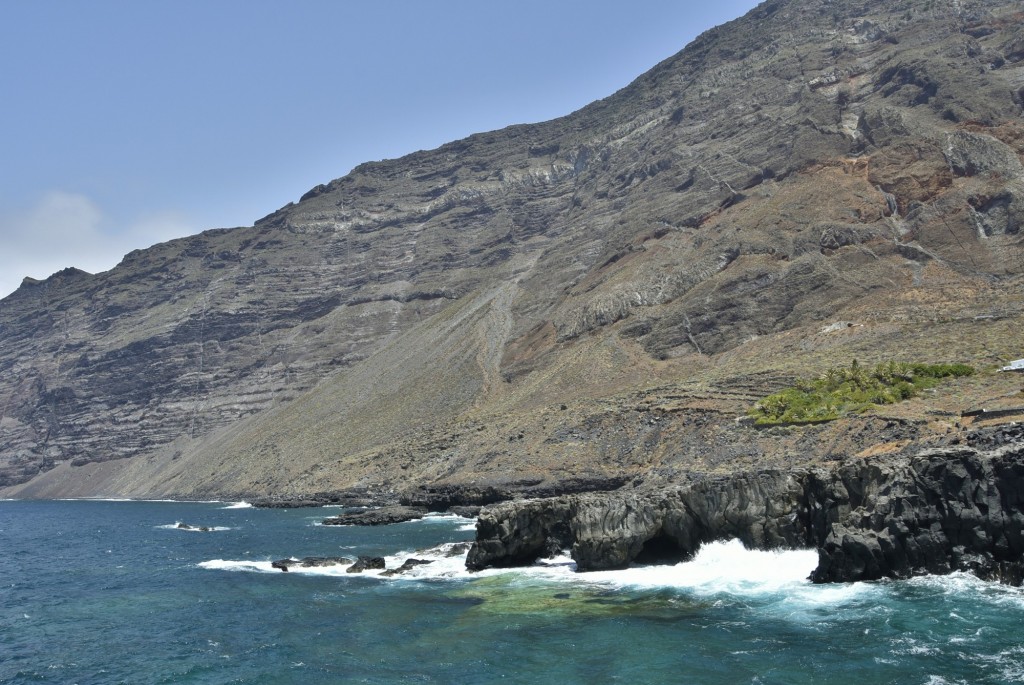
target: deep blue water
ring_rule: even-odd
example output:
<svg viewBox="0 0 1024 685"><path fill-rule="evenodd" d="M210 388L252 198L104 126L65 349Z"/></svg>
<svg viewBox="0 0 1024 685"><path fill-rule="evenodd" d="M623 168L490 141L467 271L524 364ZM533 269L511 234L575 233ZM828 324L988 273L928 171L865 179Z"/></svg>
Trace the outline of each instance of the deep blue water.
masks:
<svg viewBox="0 0 1024 685"><path fill-rule="evenodd" d="M567 559L533 569L471 575L462 570L462 557L444 558L444 548L414 552L473 537L468 521L448 516L381 528L325 527L315 524L332 510L264 510L195 503L74 501L0 503L0 683L707 683L895 683L1007 683L1024 681L1024 592L960 575L900 582L813 587L802 580L814 564L813 552L771 554L745 551L736 543L710 545L690 564L597 574L574 574ZM386 555L390 568L410 556L435 559L412 576L389 580L369 574L346 574L342 568L283 573L269 567L273 558ZM220 528L208 534L174 529L177 521Z"/></svg>

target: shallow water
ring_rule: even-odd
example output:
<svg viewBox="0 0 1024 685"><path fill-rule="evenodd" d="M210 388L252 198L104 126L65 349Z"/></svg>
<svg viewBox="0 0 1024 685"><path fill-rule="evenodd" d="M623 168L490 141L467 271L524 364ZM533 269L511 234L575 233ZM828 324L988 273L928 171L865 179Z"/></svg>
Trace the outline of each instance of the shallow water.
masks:
<svg viewBox="0 0 1024 685"><path fill-rule="evenodd" d="M445 544L473 538L472 526L464 518L438 517L380 528L319 526L331 510L265 510L214 503L80 501L26 502L0 502L0 683L605 683L1003 683L1024 681L1024 592L961 575L896 582L814 586L803 580L816 563L814 552L751 553L735 542L707 545L692 563L577 575L567 557L525 570L465 572L462 556L445 557ZM434 561L393 579L344 572L344 567L280 572L270 562L285 557L382 555L393 568L410 556ZM217 528L207 533L176 528L177 522Z"/></svg>

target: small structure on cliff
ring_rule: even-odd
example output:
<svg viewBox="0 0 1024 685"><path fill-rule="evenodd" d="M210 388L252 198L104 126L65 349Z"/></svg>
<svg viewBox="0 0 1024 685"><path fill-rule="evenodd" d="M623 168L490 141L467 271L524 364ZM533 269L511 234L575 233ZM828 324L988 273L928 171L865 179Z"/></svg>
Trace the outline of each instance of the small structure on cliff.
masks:
<svg viewBox="0 0 1024 685"><path fill-rule="evenodd" d="M1024 372L1024 359L1018 359L1020 360L1011 361L1009 365L1002 367L1001 371L1006 372Z"/></svg>

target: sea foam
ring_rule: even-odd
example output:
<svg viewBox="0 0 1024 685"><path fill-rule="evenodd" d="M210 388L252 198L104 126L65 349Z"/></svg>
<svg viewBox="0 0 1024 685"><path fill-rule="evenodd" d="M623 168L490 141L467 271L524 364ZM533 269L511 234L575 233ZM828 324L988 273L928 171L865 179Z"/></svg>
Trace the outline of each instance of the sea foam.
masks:
<svg viewBox="0 0 1024 685"><path fill-rule="evenodd" d="M541 560L532 566L508 569L492 569L471 573L465 567L465 553L453 553L453 542L426 550L402 551L385 557L387 568L396 568L409 558L423 559L432 562L391 578L427 580L480 578L498 575L516 575L541 581L640 589L673 589L686 590L699 595L732 594L744 595L773 594L811 587L807 577L816 564L817 556L813 550L796 550L767 552L746 550L738 540L705 544L693 560L673 565L641 566L623 570L577 573L574 561L566 554L551 559ZM271 569L268 562L214 560L200 565L205 568L260 571ZM302 569L294 567L290 571L320 575L338 575L345 572L345 566ZM842 591L819 590L822 602L832 602L851 592L848 588ZM382 571L374 570L359 574L365 576L379 576Z"/></svg>
<svg viewBox="0 0 1024 685"><path fill-rule="evenodd" d="M179 530L185 532L219 532L231 530L231 527L219 526L206 526L205 530L199 526L188 525L188 527L182 527L179 522L172 524L167 524L154 526L159 529L174 530Z"/></svg>
<svg viewBox="0 0 1024 685"><path fill-rule="evenodd" d="M617 571L587 573L582 577L595 581L638 588L669 588L686 589L700 595L731 594L757 594L774 593L809 583L806 579L817 563L817 553L811 550L758 551L745 549L739 540L704 544L691 561L670 565L643 566Z"/></svg>
<svg viewBox="0 0 1024 685"><path fill-rule="evenodd" d="M201 562L197 566L206 569L228 571L241 571L275 573L280 573L279 569L273 569L271 561L238 561L217 559Z"/></svg>

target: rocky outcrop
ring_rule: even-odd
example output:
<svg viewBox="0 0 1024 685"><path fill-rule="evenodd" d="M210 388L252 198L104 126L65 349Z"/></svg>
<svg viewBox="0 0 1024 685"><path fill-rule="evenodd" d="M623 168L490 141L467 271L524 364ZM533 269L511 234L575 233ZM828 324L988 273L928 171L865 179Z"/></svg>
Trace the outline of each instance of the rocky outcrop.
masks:
<svg viewBox="0 0 1024 685"><path fill-rule="evenodd" d="M713 478L668 488L634 490L507 503L483 509L478 519L476 541L467 558L467 566L475 571L489 566L523 565L570 547L579 571L621 568L635 562L681 561L690 558L704 542L737 537L751 548L771 548L803 545L808 536L806 517L797 516L802 504L804 475L770 471L722 478Z"/></svg>
<svg viewBox="0 0 1024 685"><path fill-rule="evenodd" d="M313 508L331 505L338 505L346 507L380 507L393 505L397 502L395 496L375 496L368 494L364 491L343 491L319 492L301 497L276 496L253 499L251 503L255 508L278 508L282 509L301 508Z"/></svg>
<svg viewBox="0 0 1024 685"><path fill-rule="evenodd" d="M405 560L401 566L391 569L386 570L379 575L386 577L391 577L404 574L410 571L417 566L426 565L433 563L431 560L418 559L414 558L409 558Z"/></svg>
<svg viewBox="0 0 1024 685"><path fill-rule="evenodd" d="M816 582L867 580L967 571L981 577L1021 586L1024 575L1024 446L1016 445L983 455L966 447L958 452L938 451L922 454L906 462L846 466L838 470L828 482L814 485L825 519L836 519L819 545L819 563L811 577Z"/></svg>
<svg viewBox="0 0 1024 685"><path fill-rule="evenodd" d="M432 511L453 511L461 507L476 507L521 498L542 498L588 492L617 490L627 483L628 478L621 476L606 477L571 478L547 482L541 479L515 481L502 485L424 484L408 490L401 494L400 501L403 505L426 507Z"/></svg>
<svg viewBox="0 0 1024 685"><path fill-rule="evenodd" d="M934 450L911 457L882 457L849 462L832 469L769 471L701 479L676 487L507 503L483 509L479 519L476 542L466 559L469 569L528 564L558 548L570 548L579 571L620 568L631 563L674 562L690 558L704 542L736 538L752 549L817 547L820 559L810 578L818 583L897 578L959 570L1018 585L1024 580L1024 445L1018 443L986 452L968 448Z"/></svg>
<svg viewBox="0 0 1024 685"><path fill-rule="evenodd" d="M770 471L697 481L686 486L660 491L659 496L649 500L642 494L630 493L605 504L600 496L584 496L577 501L571 528L574 537L573 556L581 570L623 567L633 561L643 562L689 559L703 543L720 539L737 538L750 548L771 548L799 546L808 537L806 520L798 516L803 492L801 480L792 474ZM617 536L608 524L620 520L628 534Z"/></svg>
<svg viewBox="0 0 1024 685"><path fill-rule="evenodd" d="M525 500L504 503L482 510L477 523L476 541L468 552L466 564L468 569L477 570L492 566L501 567L528 565L541 557L556 553L573 543L573 536L570 525L574 500L571 496L558 498Z"/></svg>
<svg viewBox="0 0 1024 685"><path fill-rule="evenodd" d="M382 570L386 568L386 563L384 557L379 557L359 556L356 562L346 569L346 573L360 573L369 570Z"/></svg>
<svg viewBox="0 0 1024 685"><path fill-rule="evenodd" d="M421 519L428 512L426 508L420 507L413 507L396 506L392 507L373 508L362 511L347 512L323 520L322 525L330 526L341 525L353 525L368 526L387 525Z"/></svg>
<svg viewBox="0 0 1024 685"><path fill-rule="evenodd" d="M385 560L381 557L359 556L355 563L351 558L339 557L318 557L309 556L299 559L289 558L272 561L271 566L284 572L298 568L306 569L313 568L328 568L336 566L347 566L346 573L359 573L370 570L380 570L385 568ZM418 566L434 563L432 561L414 558L407 558L401 566L383 571L380 575L386 577L405 574Z"/></svg>

